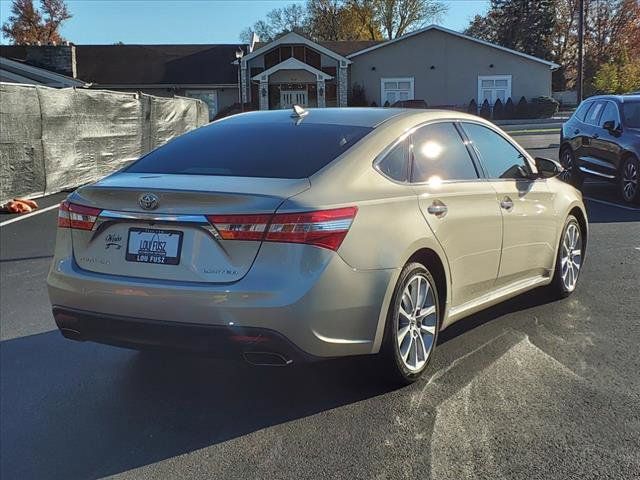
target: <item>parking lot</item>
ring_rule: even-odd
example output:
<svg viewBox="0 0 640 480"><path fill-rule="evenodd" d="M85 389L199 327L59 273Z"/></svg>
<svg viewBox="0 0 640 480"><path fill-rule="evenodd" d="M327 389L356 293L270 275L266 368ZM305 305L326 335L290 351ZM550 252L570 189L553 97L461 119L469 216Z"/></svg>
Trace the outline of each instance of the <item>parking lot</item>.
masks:
<svg viewBox="0 0 640 480"><path fill-rule="evenodd" d="M640 209L620 204L608 184L588 183L584 191L591 225L587 259L577 291L568 299L551 302L542 290L531 292L462 321L442 332L429 375L424 380L403 389L392 389L377 382L376 364L364 359L333 361L289 368L252 368L241 364L177 355L152 355L95 344L71 342L60 335L51 316L45 282L54 247L56 208L1 227L0 476L4 479L158 478L257 479L302 478L425 478L450 479L473 478L538 479L639 478L640 472ZM556 134L520 137L533 155L557 156ZM42 207L57 205L64 193L41 200Z"/></svg>

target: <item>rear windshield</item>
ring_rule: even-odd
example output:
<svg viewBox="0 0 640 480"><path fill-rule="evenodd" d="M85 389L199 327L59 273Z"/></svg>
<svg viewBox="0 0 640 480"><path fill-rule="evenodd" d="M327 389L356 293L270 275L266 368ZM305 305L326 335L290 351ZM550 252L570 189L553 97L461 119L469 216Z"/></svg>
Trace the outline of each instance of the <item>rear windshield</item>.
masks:
<svg viewBox="0 0 640 480"><path fill-rule="evenodd" d="M128 167L125 171L133 173L183 174L278 178L304 178L310 176L339 156L373 129L369 127L326 124L297 124L293 121L269 123L222 121L186 134L149 153Z"/></svg>
<svg viewBox="0 0 640 480"><path fill-rule="evenodd" d="M624 119L624 125L633 128L640 128L640 100L636 100L630 101L625 100L622 106L623 115Z"/></svg>

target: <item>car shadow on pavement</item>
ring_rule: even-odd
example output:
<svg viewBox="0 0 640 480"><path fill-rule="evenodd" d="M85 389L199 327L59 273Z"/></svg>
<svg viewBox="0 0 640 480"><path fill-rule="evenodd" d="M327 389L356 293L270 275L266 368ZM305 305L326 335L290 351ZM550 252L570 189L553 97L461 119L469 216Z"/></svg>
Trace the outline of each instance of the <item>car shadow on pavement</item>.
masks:
<svg viewBox="0 0 640 480"><path fill-rule="evenodd" d="M395 391L396 387L380 381L376 363L368 358L341 359L287 368L251 367L242 363L181 355L131 351L89 343L69 342L56 331L4 341L0 344L2 443L1 478L94 478L122 472L233 439L266 428ZM536 290L470 317L444 330L438 343L443 344L505 314L546 303L550 300L543 290Z"/></svg>
<svg viewBox="0 0 640 480"><path fill-rule="evenodd" d="M0 344L2 443L0 478L43 479L96 478L124 471L229 440L261 429L383 394L394 389L377 382L369 359L339 360L289 368L251 367L239 362L224 361L180 355L138 352L87 343L75 343L62 338L57 331L4 341Z"/></svg>

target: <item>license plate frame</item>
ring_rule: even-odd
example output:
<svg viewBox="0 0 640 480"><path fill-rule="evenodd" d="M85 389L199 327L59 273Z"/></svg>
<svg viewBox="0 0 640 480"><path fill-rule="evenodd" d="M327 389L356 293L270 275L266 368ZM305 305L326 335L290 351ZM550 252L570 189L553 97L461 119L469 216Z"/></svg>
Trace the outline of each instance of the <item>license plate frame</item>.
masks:
<svg viewBox="0 0 640 480"><path fill-rule="evenodd" d="M171 230L152 228L132 227L128 229L127 240L127 245L125 253L125 257L126 261L137 263L161 265L179 265L180 261L184 232L177 230ZM132 236L141 233L150 234L151 241L162 242L166 242L166 236L170 237L177 236L177 246L172 245L176 251L175 255L167 256L166 251L158 250L141 250L139 245L137 252L131 252L131 246ZM159 244L157 246L162 249L167 246ZM154 240L156 234L158 238Z"/></svg>

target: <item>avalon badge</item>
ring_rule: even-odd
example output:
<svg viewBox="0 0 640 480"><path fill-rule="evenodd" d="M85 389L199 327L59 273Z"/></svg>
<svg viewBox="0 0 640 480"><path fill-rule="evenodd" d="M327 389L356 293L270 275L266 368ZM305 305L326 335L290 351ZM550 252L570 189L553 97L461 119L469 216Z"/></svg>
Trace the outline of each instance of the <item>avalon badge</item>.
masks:
<svg viewBox="0 0 640 480"><path fill-rule="evenodd" d="M149 193L145 193L139 197L138 202L141 207L146 210L153 210L157 209L159 203L159 199L155 194Z"/></svg>

